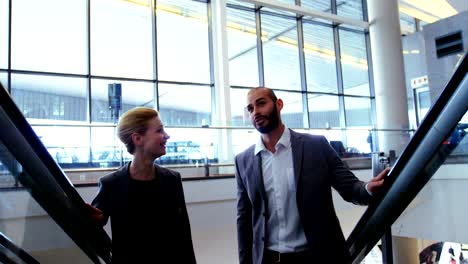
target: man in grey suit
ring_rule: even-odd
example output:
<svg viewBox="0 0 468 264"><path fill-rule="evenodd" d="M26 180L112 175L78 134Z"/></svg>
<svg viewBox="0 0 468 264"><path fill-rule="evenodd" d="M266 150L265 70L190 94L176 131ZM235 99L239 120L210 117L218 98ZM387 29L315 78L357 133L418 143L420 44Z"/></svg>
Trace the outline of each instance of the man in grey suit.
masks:
<svg viewBox="0 0 468 264"><path fill-rule="evenodd" d="M332 186L347 201L362 205L368 204L372 196L382 185L388 169L383 171L368 183L363 182L356 178L352 172L348 170L324 137L298 133L286 128L281 119L280 113L283 107L283 101L277 98L272 90L264 87L258 87L249 91L247 98L247 108L253 125L262 135L257 143L235 157L236 166L237 194L237 222L240 264L285 263L349 263L349 255L345 247L345 240L332 201Z"/></svg>

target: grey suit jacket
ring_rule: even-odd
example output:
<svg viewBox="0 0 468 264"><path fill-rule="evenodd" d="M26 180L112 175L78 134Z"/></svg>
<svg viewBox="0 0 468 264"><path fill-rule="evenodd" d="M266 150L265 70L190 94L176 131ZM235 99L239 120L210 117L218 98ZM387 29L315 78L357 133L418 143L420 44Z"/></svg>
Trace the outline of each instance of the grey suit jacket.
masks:
<svg viewBox="0 0 468 264"><path fill-rule="evenodd" d="M363 205L368 204L371 197L365 188L365 183L356 178L352 172L346 167L324 137L298 133L291 130L291 142L294 172L297 189L296 194L297 205L300 218L311 253L318 260L325 260L329 263L347 263L348 254L345 247L345 240L337 217L334 208L332 198L332 186L347 201ZM258 264L262 263L265 242L266 222L268 211L262 173L261 154L254 155L255 146L252 146L235 157L236 168L237 192L237 220L239 255L241 264L253 263Z"/></svg>

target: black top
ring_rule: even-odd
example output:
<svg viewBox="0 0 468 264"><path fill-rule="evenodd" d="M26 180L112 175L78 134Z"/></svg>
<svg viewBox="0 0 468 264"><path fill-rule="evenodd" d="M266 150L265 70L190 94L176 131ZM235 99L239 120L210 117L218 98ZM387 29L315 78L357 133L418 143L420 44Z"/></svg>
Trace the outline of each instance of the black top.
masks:
<svg viewBox="0 0 468 264"><path fill-rule="evenodd" d="M113 263L196 263L193 248L189 221L186 208L180 175L176 172L155 165L156 171L156 180L142 181L131 179L128 172L129 164L115 172L100 179L100 189L92 204L102 210L107 220L110 216L111 223L113 246Z"/></svg>

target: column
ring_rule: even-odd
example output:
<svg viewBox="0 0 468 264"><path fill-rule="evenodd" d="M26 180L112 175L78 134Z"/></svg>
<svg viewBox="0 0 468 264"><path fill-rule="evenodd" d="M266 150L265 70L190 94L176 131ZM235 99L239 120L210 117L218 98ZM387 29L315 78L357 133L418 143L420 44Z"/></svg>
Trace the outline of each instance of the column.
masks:
<svg viewBox="0 0 468 264"><path fill-rule="evenodd" d="M226 0L211 1L213 44L213 77L215 88L216 114L212 117L214 126L229 127L232 125L231 120L231 109L230 94L228 53L227 46L226 17ZM219 144L217 150L217 155L220 163L233 162L232 137L232 130L224 129L225 128L217 130L217 141ZM220 166L219 170L220 174L224 168Z"/></svg>
<svg viewBox="0 0 468 264"><path fill-rule="evenodd" d="M374 77L376 113L377 120L376 127L380 129L409 129L407 98L405 83L404 66L402 50L398 5L397 0L368 0L369 31ZM405 132L395 131L384 131L378 133L379 150L388 154L389 150L395 150L398 156L407 144L409 140L409 134Z"/></svg>

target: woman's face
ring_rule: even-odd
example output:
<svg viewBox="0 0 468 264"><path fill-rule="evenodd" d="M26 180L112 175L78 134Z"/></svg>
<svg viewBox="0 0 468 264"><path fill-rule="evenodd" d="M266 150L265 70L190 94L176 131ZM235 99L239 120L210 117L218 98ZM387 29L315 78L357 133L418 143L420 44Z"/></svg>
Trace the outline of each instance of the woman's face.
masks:
<svg viewBox="0 0 468 264"><path fill-rule="evenodd" d="M163 124L159 117L155 117L148 122L148 128L145 133L141 137L141 149L145 155L147 155L155 159L165 154L166 154L166 143L170 136L165 132Z"/></svg>

